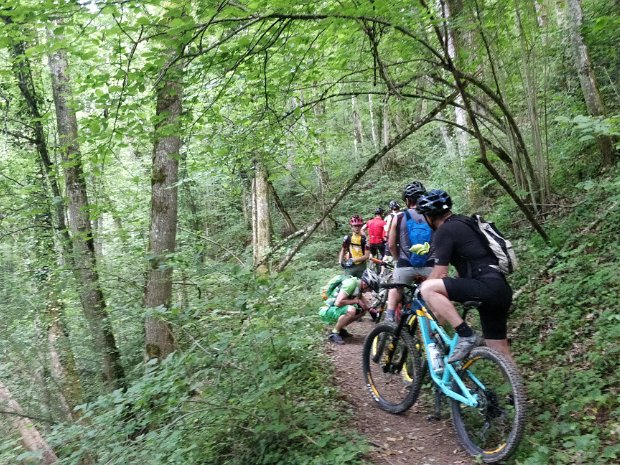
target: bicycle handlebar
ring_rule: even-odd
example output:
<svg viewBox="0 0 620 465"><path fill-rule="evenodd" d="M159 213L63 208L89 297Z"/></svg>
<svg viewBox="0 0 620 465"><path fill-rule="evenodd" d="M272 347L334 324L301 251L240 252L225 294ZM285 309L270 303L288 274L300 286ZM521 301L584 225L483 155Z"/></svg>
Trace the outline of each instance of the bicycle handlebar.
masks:
<svg viewBox="0 0 620 465"><path fill-rule="evenodd" d="M383 261L383 260L372 257L370 257L370 261L371 261L376 264L383 266L387 268L392 269L394 268L394 264Z"/></svg>
<svg viewBox="0 0 620 465"><path fill-rule="evenodd" d="M417 285L413 284L399 283L380 283L380 287L382 288L389 289L405 287L413 291L417 290Z"/></svg>

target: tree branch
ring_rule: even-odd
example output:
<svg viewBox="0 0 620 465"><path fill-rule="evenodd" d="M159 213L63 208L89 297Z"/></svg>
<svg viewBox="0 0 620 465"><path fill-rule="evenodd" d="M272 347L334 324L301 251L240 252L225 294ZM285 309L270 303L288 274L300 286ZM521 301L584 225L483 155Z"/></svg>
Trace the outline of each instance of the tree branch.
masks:
<svg viewBox="0 0 620 465"><path fill-rule="evenodd" d="M356 184L370 168L376 164L385 154L402 142L409 136L434 119L436 115L443 111L448 104L458 95L458 92L454 92L440 103L422 119L408 126L404 131L399 134L378 152L368 159L362 168L349 179L345 186L327 206L321 217L305 229L305 232L298 243L284 258L279 264L275 271L281 272L286 267L293 257L307 241L325 218L342 199L352 186Z"/></svg>

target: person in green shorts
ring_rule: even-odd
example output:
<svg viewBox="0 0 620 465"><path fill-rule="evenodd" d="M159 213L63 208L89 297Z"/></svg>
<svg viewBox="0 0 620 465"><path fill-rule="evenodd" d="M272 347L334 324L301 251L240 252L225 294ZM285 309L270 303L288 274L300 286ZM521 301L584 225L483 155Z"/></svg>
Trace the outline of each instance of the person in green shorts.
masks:
<svg viewBox="0 0 620 465"><path fill-rule="evenodd" d="M364 312L368 309L369 305L363 296L363 292L370 290L377 292L379 289L379 278L375 272L367 269L363 273L361 278L351 277L347 278L342 281L341 285L333 290L331 296L327 299L326 304L319 313L323 321L330 323L336 323L328 338L332 342L340 345L344 344L343 337L350 335L344 328L351 323L361 318Z"/></svg>

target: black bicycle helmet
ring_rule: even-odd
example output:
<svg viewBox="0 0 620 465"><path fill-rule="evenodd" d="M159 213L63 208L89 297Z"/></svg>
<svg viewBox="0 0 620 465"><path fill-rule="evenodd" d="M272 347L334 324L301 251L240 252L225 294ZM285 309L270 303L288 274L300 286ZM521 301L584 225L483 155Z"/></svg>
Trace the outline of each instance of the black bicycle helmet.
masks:
<svg viewBox="0 0 620 465"><path fill-rule="evenodd" d="M419 181L415 181L405 186L402 197L404 201L408 199L415 201L422 195L426 194L426 190L422 183L418 182Z"/></svg>
<svg viewBox="0 0 620 465"><path fill-rule="evenodd" d="M375 209L374 214L377 215L383 215L384 211L385 210L381 207L379 207Z"/></svg>
<svg viewBox="0 0 620 465"><path fill-rule="evenodd" d="M418 199L416 205L416 210L418 213L432 217L438 216L451 209L452 205L452 201L449 195L445 191L437 189L433 189Z"/></svg>
<svg viewBox="0 0 620 465"><path fill-rule="evenodd" d="M400 210L400 205L394 200L393 200L389 202L389 208L392 210Z"/></svg>
<svg viewBox="0 0 620 465"><path fill-rule="evenodd" d="M379 285L380 281L378 275L373 271L369 269L365 269L361 277L362 281L366 282L372 291L376 292L380 291L379 290Z"/></svg>

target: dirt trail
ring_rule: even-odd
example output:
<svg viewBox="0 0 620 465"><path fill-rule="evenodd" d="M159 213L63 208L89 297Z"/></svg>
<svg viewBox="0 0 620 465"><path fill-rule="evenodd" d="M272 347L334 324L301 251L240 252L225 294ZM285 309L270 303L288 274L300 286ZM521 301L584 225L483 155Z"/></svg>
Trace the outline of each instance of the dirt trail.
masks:
<svg viewBox="0 0 620 465"><path fill-rule="evenodd" d="M433 392L424 386L416 404L407 412L401 415L392 415L378 408L364 386L361 366L363 341L367 333L371 331L374 323L366 319L351 325L346 329L354 335L345 345L339 346L330 344L327 350L335 366L335 381L354 411L355 425L360 433L367 437L374 447L369 456L369 461L375 465L475 465L474 459L465 453L459 445L445 406L441 414L444 419L438 422L430 422L426 417L432 413Z"/></svg>

